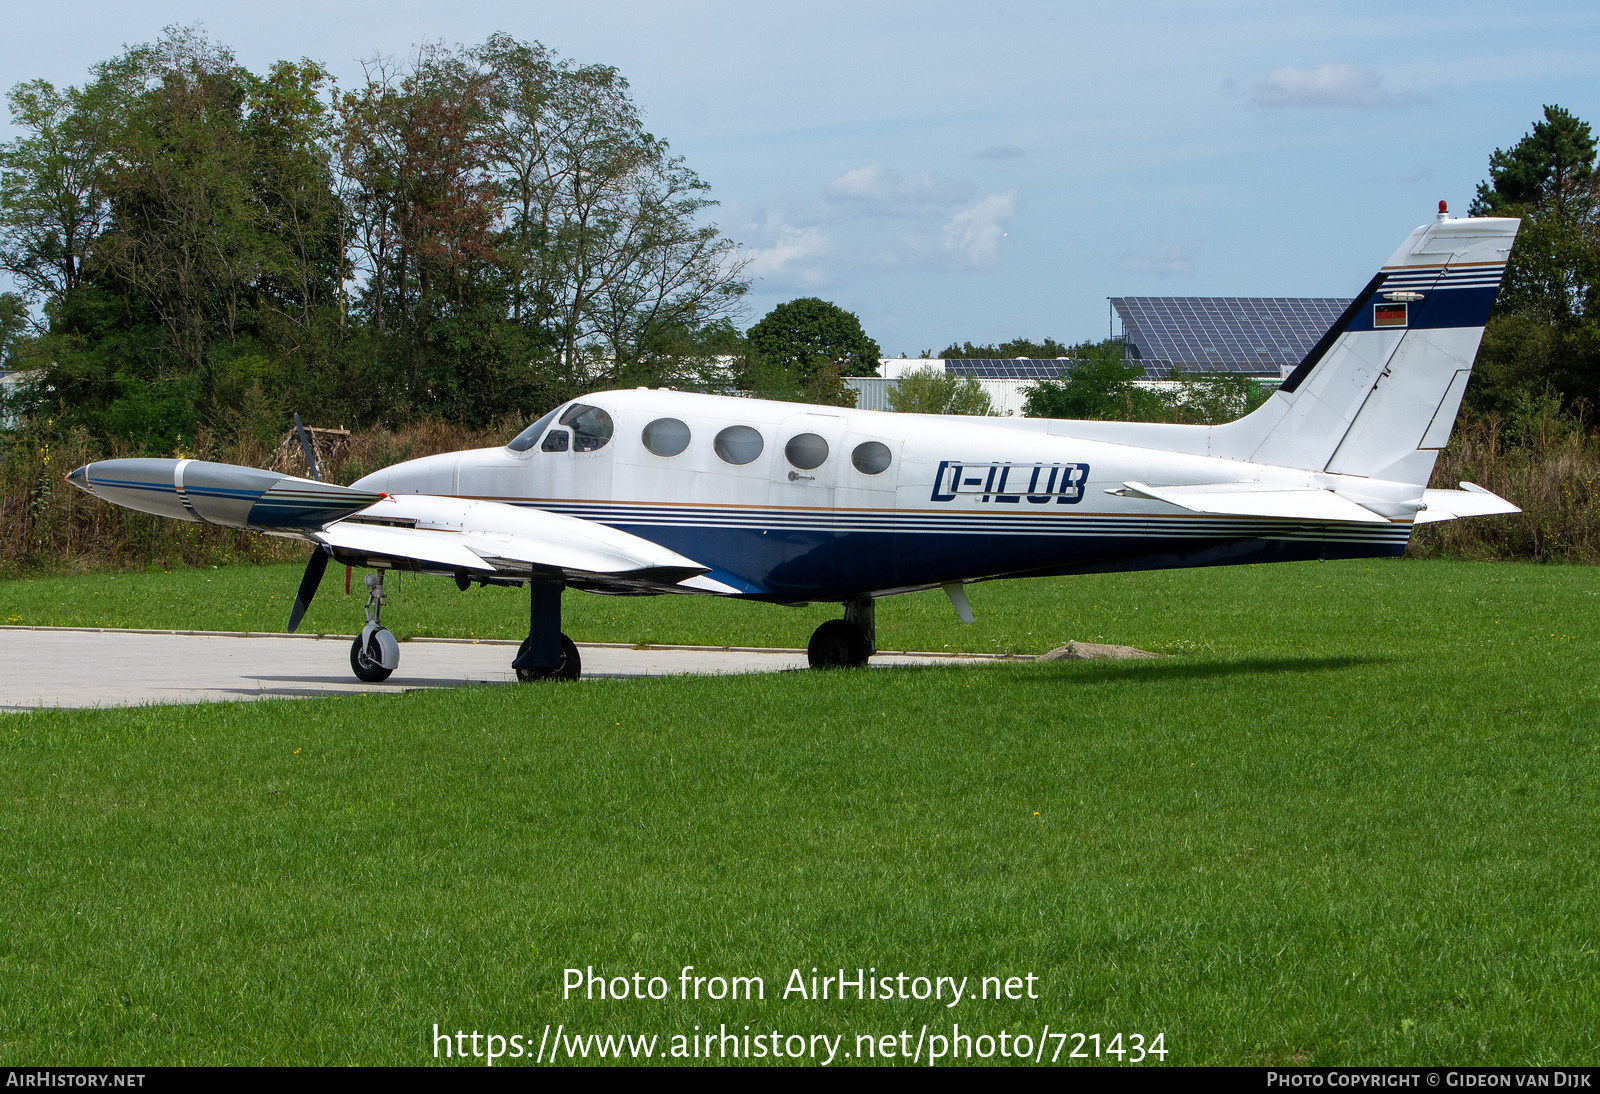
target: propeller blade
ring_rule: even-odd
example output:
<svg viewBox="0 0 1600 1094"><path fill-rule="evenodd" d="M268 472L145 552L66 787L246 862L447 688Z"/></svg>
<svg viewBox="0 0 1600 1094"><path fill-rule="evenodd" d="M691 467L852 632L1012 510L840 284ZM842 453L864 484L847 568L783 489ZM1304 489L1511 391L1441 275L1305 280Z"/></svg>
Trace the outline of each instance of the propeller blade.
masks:
<svg viewBox="0 0 1600 1094"><path fill-rule="evenodd" d="M309 560L294 601L286 633L295 633L307 610L319 586L327 566L329 555L325 550L318 548Z"/></svg>

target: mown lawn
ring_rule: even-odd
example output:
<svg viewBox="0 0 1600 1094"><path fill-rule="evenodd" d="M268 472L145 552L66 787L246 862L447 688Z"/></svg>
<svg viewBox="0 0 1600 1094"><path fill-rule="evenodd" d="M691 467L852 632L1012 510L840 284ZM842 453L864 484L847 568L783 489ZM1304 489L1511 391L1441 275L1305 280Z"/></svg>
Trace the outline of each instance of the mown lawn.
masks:
<svg viewBox="0 0 1600 1094"><path fill-rule="evenodd" d="M940 595L880 607L882 646L1039 651L1071 638L1128 643L1173 654L1157 662L1021 664L717 678L613 680L355 698L13 715L0 720L0 873L7 895L0 963L0 1061L8 1063L431 1062L433 1026L539 1039L546 1023L579 1032L673 1035L708 1030L844 1035L839 1052L855 1052L857 1034L1066 1031L1163 1037L1167 1063L1593 1063L1600 1020L1597 860L1600 694L1594 663L1600 570L1409 562L1316 564L1002 584L972 589L978 624L961 628ZM276 629L299 574L281 569L3 583L4 616L32 624L208 626L231 610L238 629ZM826 612L663 598L645 601L569 596L567 629L581 640L798 645ZM934 976L1036 975L1038 1000L960 1002L783 999L790 972L843 968ZM391 608L397 630L516 635L521 597L408 579ZM564 968L664 977L672 992L662 1002L562 999ZM708 976L763 976L765 1001L679 1001L680 968ZM349 631L360 610L329 577L316 626Z"/></svg>

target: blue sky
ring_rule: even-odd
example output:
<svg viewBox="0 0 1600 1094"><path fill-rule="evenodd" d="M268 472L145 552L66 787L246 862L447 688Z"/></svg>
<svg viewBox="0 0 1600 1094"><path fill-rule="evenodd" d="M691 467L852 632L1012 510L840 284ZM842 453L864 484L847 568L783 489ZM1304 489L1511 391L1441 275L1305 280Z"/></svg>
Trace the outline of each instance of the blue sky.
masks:
<svg viewBox="0 0 1600 1094"><path fill-rule="evenodd" d="M786 299L815 294L856 312L887 355L1022 335L1077 340L1105 335L1107 295L1347 295L1359 288L1409 229L1429 218L1442 197L1463 214L1493 149L1514 144L1548 102L1600 124L1600 7L1582 3L1124 3L921 3L533 2L197 4L192 0L130 2L27 4L7 13L2 81L81 82L90 65L175 23L198 23L254 70L282 57L314 57L352 85L366 56L405 53L421 40L475 43L497 30L542 43L579 62L613 64L628 78L650 126L712 186L718 224L745 247L756 282L745 325Z"/></svg>

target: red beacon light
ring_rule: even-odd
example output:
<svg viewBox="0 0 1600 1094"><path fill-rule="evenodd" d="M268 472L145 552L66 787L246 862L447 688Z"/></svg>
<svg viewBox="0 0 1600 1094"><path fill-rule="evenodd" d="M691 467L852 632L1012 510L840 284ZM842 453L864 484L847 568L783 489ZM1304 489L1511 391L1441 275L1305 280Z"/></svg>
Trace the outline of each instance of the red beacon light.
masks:
<svg viewBox="0 0 1600 1094"><path fill-rule="evenodd" d="M1449 219L1448 207L1446 199L1441 199L1438 204L1438 220L1444 220Z"/></svg>

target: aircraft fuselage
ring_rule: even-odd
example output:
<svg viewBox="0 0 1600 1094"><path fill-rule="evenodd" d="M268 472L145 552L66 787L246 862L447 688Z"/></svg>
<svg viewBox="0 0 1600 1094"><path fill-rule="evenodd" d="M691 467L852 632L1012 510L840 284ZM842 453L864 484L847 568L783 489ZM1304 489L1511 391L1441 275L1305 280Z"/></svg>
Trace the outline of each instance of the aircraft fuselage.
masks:
<svg viewBox="0 0 1600 1094"><path fill-rule="evenodd" d="M594 394L568 404L513 448L482 449L423 458L381 470L355 483L356 489L500 501L578 517L640 536L710 567L709 581L684 591L711 591L777 601L843 601L857 596L997 577L1401 554L1406 547L1420 488L1392 484L1392 519L1357 525L1183 512L1160 500L1109 493L1132 481L1174 485L1233 482L1288 489L1331 486L1342 477L1051 432L1074 423L905 415L638 388ZM1135 439L1145 430L1169 444L1175 430L1194 430L1192 447L1203 446L1203 427L1119 425ZM583 407L603 410L610 434L600 441L591 414L575 428L561 423Z"/></svg>

